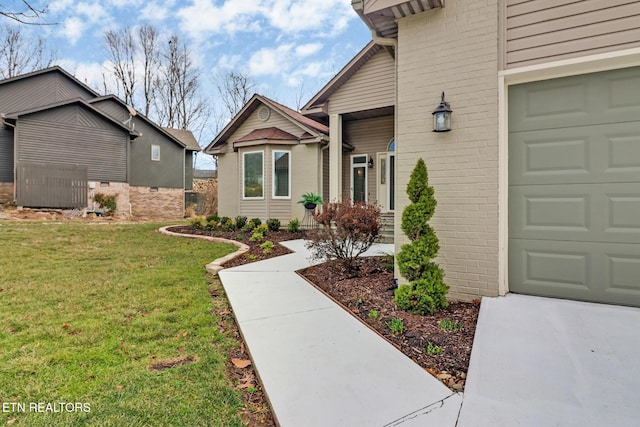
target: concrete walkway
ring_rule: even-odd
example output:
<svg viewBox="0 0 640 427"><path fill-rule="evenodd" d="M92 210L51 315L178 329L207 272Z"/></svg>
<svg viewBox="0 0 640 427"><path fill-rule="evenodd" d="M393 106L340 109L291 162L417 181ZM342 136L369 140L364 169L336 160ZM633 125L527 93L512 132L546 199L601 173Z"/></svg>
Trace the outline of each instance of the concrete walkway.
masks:
<svg viewBox="0 0 640 427"><path fill-rule="evenodd" d="M293 271L311 265L303 240L284 242L294 253L220 271L219 275L234 311L235 316L277 420L282 427L297 426L455 426L463 396L454 393L395 348L320 292ZM368 255L393 253L393 245L377 245Z"/></svg>
<svg viewBox="0 0 640 427"><path fill-rule="evenodd" d="M627 307L510 294L505 297L483 299L477 327L461 413L458 427L504 426L640 426L640 406L636 394L640 379L640 309Z"/></svg>

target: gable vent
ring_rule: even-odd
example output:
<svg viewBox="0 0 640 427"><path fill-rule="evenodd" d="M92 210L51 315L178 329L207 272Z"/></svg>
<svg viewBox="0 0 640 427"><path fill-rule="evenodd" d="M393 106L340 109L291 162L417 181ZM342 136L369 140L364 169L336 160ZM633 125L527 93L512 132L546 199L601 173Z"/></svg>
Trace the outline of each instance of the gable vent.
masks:
<svg viewBox="0 0 640 427"><path fill-rule="evenodd" d="M269 108L265 106L261 106L258 110L258 117L261 121L266 122L270 117L270 110Z"/></svg>

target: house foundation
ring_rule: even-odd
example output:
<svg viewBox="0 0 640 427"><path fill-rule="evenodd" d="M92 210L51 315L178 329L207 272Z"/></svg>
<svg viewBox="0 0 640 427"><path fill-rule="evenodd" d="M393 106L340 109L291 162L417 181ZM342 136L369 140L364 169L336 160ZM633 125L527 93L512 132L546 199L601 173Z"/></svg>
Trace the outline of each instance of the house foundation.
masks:
<svg viewBox="0 0 640 427"><path fill-rule="evenodd" d="M132 207L132 213L134 217L168 218L175 219L184 217L184 191L179 188L145 187L133 186L129 188L129 201Z"/></svg>

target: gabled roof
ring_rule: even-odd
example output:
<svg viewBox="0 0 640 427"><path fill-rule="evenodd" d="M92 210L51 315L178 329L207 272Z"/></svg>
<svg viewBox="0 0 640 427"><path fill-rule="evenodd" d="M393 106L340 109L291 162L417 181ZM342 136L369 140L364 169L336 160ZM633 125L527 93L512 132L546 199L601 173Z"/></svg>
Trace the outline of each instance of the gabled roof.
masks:
<svg viewBox="0 0 640 427"><path fill-rule="evenodd" d="M90 87L82 82L74 76L59 66L51 67L24 74L10 78L6 79L0 81L0 85L5 85L17 81L30 78L39 75L56 72L63 75L96 97L100 96L100 94Z"/></svg>
<svg viewBox="0 0 640 427"><path fill-rule="evenodd" d="M252 97L223 130L211 142L204 151L209 154L217 154L221 148L227 144L228 140L233 134L248 118L260 105L264 104L280 114L286 119L300 127L304 132L304 138L293 137L297 139L304 139L311 143L315 138L318 142L327 140L329 132L328 126L322 124L266 97L255 93Z"/></svg>
<svg viewBox="0 0 640 427"><path fill-rule="evenodd" d="M196 144L197 148L191 148L187 147L187 143L168 131L168 128L164 128L158 125L144 115L138 112L136 112L135 116L141 119L164 135L171 140L179 145L188 149L200 151L200 147ZM105 101L113 101L120 105L123 108L129 110L131 107L126 104L123 100L114 95L108 95L104 96L101 96L87 101L88 103L93 104Z"/></svg>
<svg viewBox="0 0 640 427"><path fill-rule="evenodd" d="M3 120L12 121L15 123L20 117L45 111L73 105L77 105L99 116L125 131L129 134L131 139L135 139L140 135L136 132L131 130L121 122L108 115L96 108L86 101L80 98L68 100L52 104L41 106L26 110L11 113L4 115Z"/></svg>
<svg viewBox="0 0 640 427"><path fill-rule="evenodd" d="M297 140L298 138L291 134L276 127L270 127L268 128L256 129L244 136L236 140L235 142L239 142L259 140Z"/></svg>
<svg viewBox="0 0 640 427"><path fill-rule="evenodd" d="M201 149L198 143L193 134L190 130L170 128L166 127L161 128L166 132L170 134L175 138L185 144L187 150L196 151L200 151Z"/></svg>
<svg viewBox="0 0 640 427"><path fill-rule="evenodd" d="M352 0L352 6L367 26L378 36L388 38L396 38L398 33L397 20L401 18L423 12L431 9L444 7L444 0Z"/></svg>
<svg viewBox="0 0 640 427"><path fill-rule="evenodd" d="M377 53L382 49L382 46L378 45L371 41L353 58L306 104L301 109L302 114L309 115L327 114L327 100L343 85L364 65Z"/></svg>

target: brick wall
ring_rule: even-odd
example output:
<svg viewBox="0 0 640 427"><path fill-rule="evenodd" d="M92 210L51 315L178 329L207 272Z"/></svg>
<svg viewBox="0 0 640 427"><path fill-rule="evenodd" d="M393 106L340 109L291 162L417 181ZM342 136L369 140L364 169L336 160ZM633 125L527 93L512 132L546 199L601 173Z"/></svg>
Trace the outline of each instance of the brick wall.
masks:
<svg viewBox="0 0 640 427"><path fill-rule="evenodd" d="M110 195L117 194L117 200L116 198L117 208L116 216L123 217L129 216L129 184L121 182L108 182L108 186L100 182L94 182L95 188L89 189L88 206L89 210L102 210L98 205L94 203L93 196L99 193L106 195Z"/></svg>
<svg viewBox="0 0 640 427"><path fill-rule="evenodd" d="M14 190L14 186L12 182L0 182L0 203L9 203L13 201Z"/></svg>
<svg viewBox="0 0 640 427"><path fill-rule="evenodd" d="M160 187L155 191L151 191L151 187L133 186L130 189L129 196L132 207L132 212L134 217L162 218L171 219L180 219L184 217L184 191L179 188L164 188Z"/></svg>
<svg viewBox="0 0 640 427"><path fill-rule="evenodd" d="M498 292L498 82L498 0L456 0L445 7L399 20L398 59L397 200L396 210L401 213L408 201L405 191L409 176L419 156L425 159L438 204L432 223L440 240L439 264L445 269L450 299L470 300L483 296L496 296ZM452 107L452 131L448 133L432 133L432 113L439 103L442 90ZM407 240L396 221L396 251Z"/></svg>

